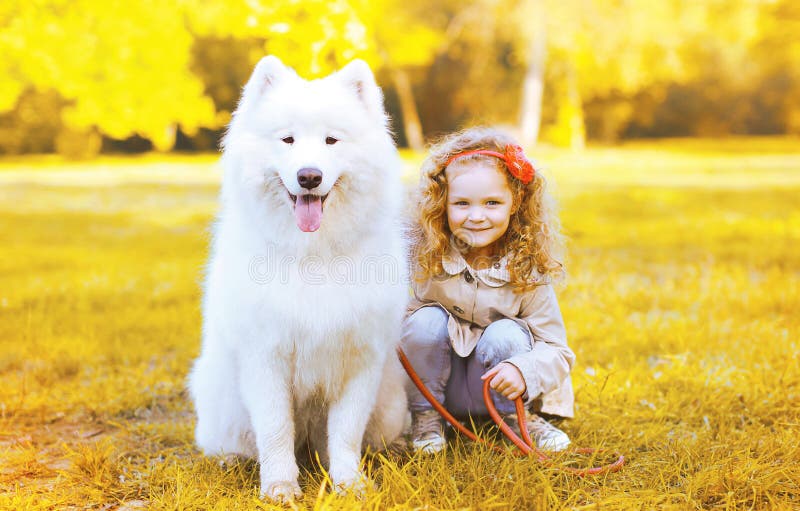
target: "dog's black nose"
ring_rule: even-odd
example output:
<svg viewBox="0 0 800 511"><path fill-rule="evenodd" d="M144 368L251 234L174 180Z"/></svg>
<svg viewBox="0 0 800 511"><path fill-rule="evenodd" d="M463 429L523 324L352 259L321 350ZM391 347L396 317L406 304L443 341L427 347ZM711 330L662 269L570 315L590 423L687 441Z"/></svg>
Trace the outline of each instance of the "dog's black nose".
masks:
<svg viewBox="0 0 800 511"><path fill-rule="evenodd" d="M298 171L297 175L297 179L300 186L309 190L315 188L321 183L323 177L321 171L315 168L303 168Z"/></svg>

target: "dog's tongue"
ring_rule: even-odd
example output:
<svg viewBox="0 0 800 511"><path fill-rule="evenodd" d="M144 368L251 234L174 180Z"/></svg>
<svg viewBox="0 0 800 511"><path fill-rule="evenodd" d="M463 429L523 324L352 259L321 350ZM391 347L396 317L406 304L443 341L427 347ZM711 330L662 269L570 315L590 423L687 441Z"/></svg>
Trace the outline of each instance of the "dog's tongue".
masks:
<svg viewBox="0 0 800 511"><path fill-rule="evenodd" d="M314 232L320 227L322 214L322 201L319 195L310 195L297 196L296 204L294 209L297 225L303 232Z"/></svg>

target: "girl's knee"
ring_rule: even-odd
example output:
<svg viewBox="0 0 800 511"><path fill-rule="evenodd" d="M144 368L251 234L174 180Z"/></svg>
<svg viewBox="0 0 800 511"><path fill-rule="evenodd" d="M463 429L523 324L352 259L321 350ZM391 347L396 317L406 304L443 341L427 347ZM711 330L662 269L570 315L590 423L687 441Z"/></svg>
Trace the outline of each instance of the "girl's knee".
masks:
<svg viewBox="0 0 800 511"><path fill-rule="evenodd" d="M425 346L437 345L449 342L449 335L447 327L449 316L445 310L438 306L428 306L419 309L406 318L404 325L403 338L402 345Z"/></svg>
<svg viewBox="0 0 800 511"><path fill-rule="evenodd" d="M527 330L512 320L508 319L503 319L491 323L484 331L476 346L476 356L485 366L490 367L506 359L531 349L530 335Z"/></svg>

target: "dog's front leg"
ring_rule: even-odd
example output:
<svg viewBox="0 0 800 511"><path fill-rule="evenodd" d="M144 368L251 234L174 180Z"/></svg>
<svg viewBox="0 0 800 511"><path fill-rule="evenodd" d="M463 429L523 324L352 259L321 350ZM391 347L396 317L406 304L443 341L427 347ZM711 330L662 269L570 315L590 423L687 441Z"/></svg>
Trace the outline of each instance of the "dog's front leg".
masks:
<svg viewBox="0 0 800 511"><path fill-rule="evenodd" d="M328 421L328 450L330 461L329 473L334 486L338 491L347 490L361 491L369 483L360 468L361 449L366 426L375 404L383 365L381 361L376 361L354 376L346 383L342 393L330 406Z"/></svg>
<svg viewBox="0 0 800 511"><path fill-rule="evenodd" d="M298 479L299 472L294 453L294 425L292 408L291 383L291 365L282 360L278 360L263 351L257 356L246 356L240 361L241 371L240 385L243 401L249 413L256 440L260 470L260 491L262 497L287 502L301 495Z"/></svg>

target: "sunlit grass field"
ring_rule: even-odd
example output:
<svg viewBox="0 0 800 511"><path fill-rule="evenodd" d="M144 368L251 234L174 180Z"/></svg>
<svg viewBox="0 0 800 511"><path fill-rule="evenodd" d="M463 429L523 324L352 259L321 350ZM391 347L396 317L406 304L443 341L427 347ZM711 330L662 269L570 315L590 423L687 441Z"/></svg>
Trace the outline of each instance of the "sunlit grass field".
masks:
<svg viewBox="0 0 800 511"><path fill-rule="evenodd" d="M322 471L311 467L301 480L307 495L293 506L304 509L800 509L800 139L731 139L719 141L667 141L591 149L579 154L544 147L536 153L559 200L568 243L568 282L558 290L571 344L578 357L573 373L577 402L576 418L562 424L577 446L602 446L623 452L629 461L621 473L580 479L536 463L456 441L447 454L428 458L368 456L366 464L377 486L360 499L327 492ZM184 389L188 367L199 351L201 278L220 174L215 155L199 157L146 157L71 164L48 158L0 160L0 509L279 509L258 499L258 470L254 462L225 465L202 456L192 445L193 414ZM407 155L407 182L413 185L417 156Z"/></svg>

